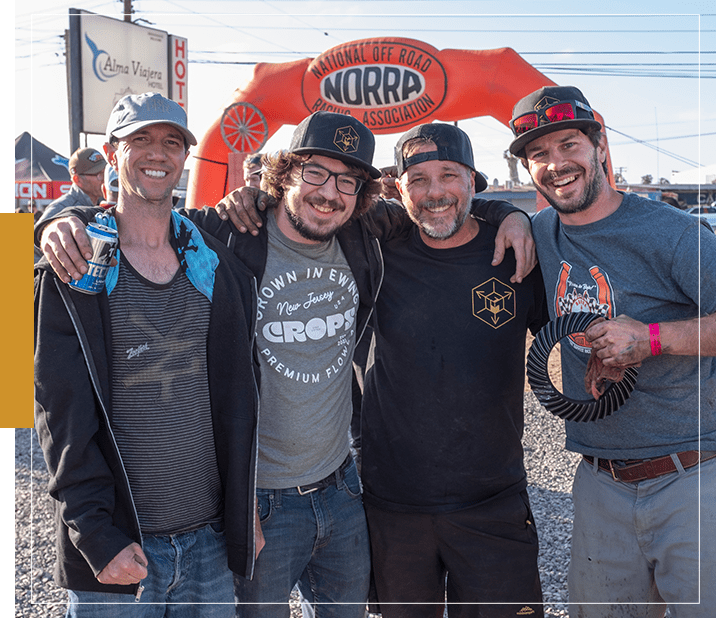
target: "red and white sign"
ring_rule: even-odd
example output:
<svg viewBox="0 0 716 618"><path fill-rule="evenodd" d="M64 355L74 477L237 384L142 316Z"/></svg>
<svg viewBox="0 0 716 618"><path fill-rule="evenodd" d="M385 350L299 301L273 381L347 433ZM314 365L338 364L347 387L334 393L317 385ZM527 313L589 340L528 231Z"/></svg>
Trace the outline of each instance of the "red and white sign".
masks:
<svg viewBox="0 0 716 618"><path fill-rule="evenodd" d="M188 115L188 93L187 89L188 77L188 39L170 35L169 38L169 63L170 69L169 92L169 97L180 105Z"/></svg>
<svg viewBox="0 0 716 618"><path fill-rule="evenodd" d="M15 199L53 200L57 199L69 191L71 187L71 181L15 181Z"/></svg>
<svg viewBox="0 0 716 618"><path fill-rule="evenodd" d="M447 88L446 71L437 56L437 51L429 45L406 39L371 39L337 46L318 56L310 63L303 79L302 92L304 103L311 113L322 110L352 115L374 131L389 130L394 131L413 126L436 112L445 99Z"/></svg>

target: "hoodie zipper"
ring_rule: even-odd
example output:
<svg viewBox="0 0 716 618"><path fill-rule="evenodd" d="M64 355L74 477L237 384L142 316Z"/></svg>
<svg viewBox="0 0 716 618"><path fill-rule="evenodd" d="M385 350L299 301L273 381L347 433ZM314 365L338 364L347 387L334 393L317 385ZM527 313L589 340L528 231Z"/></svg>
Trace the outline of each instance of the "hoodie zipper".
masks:
<svg viewBox="0 0 716 618"><path fill-rule="evenodd" d="M114 435L112 431L102 394L98 376L92 359L88 341L73 302L69 296L68 288L56 279L54 279L55 284L65 305L78 338L92 384L110 437L121 467L123 477L127 487L132 511L139 536L139 544L143 549L143 537L134 500L125 467ZM135 602L139 602L144 588L140 581L137 587Z"/></svg>

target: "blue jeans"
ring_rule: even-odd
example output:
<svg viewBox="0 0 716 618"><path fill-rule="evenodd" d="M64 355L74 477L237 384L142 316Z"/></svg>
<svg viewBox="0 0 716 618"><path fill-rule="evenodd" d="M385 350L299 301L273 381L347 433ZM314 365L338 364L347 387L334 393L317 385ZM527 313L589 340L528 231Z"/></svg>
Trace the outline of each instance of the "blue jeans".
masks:
<svg viewBox="0 0 716 618"><path fill-rule="evenodd" d="M257 560L253 580L236 576L237 615L241 618L288 618L290 611L288 603L292 589L297 582L305 598L315 604L316 618L361 618L365 617L370 577L370 561L367 528L362 502L360 484L355 464L351 463L342 480L336 485L300 496L297 489L257 489L259 515L266 543Z"/></svg>
<svg viewBox="0 0 716 618"><path fill-rule="evenodd" d="M138 603L133 595L68 590L69 598L67 618L230 618L235 615L233 578L227 564L227 550L223 532L218 532L210 525L197 530L170 536L144 536L143 548L148 560L148 576L142 582L144 589Z"/></svg>

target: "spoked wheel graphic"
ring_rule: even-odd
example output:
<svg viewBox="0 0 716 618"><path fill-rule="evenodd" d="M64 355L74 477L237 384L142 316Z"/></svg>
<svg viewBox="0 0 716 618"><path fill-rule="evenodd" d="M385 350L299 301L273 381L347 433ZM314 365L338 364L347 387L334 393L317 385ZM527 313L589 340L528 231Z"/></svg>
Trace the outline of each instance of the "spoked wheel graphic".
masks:
<svg viewBox="0 0 716 618"><path fill-rule="evenodd" d="M264 116L255 106L249 103L238 102L231 105L224 110L220 125L222 137L227 146L234 152L247 152L252 153L260 151L268 137L268 127Z"/></svg>

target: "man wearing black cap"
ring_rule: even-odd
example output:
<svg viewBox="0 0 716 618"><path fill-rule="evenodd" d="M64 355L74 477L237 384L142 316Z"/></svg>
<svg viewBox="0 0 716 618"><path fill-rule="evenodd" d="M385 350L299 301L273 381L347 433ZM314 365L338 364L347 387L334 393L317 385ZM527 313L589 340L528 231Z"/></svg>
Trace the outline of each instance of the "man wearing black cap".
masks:
<svg viewBox="0 0 716 618"><path fill-rule="evenodd" d="M515 268L514 255L509 251L499 266L491 265L497 228L471 216L469 211L487 201L472 198L488 186L483 176L475 170L469 137L453 125L437 123L418 126L403 134L395 149L399 192L413 225L407 232L382 241L385 274L375 313L375 365L367 372L362 413L362 475L378 600L384 617L442 616L446 590L449 616L542 616L541 591L537 562L538 550L537 534L529 505L521 444L523 427L524 345L527 328L536 333L546 320L543 286L537 269L518 283L510 281Z"/></svg>
<svg viewBox="0 0 716 618"><path fill-rule="evenodd" d="M68 589L70 618L114 618L120 616L199 616L229 618L235 616L233 572L250 577L255 557L254 514L258 397L251 349L256 301L252 274L214 238L202 234L190 221L172 210L172 192L181 177L190 144L197 144L180 106L157 93L124 96L116 105L107 124L106 155L120 178L118 204L109 210L85 209L85 214L118 234L120 262L109 269L103 291L95 295L80 293L60 282L44 259L35 268L35 424L50 475L49 490L57 505L57 584Z"/></svg>
<svg viewBox="0 0 716 618"><path fill-rule="evenodd" d="M43 213L41 220L48 220L64 209L71 206L90 206L98 204L102 197L102 190L106 161L103 155L93 148L80 148L73 153L69 160L68 167L72 183L69 191L64 195L50 203Z"/></svg>
<svg viewBox="0 0 716 618"><path fill-rule="evenodd" d="M538 190L553 207L538 213L533 222L534 232L552 318L575 311L591 311L607 319L593 322L586 332L566 338L561 345L563 383L566 395L583 400L585 390L599 396L598 380L604 372L618 372L629 366L640 366L634 392L616 413L594 422L566 422L567 448L585 456L577 469L573 490L575 511L569 579L570 615L594 618L628 615L632 618L662 617L668 604L673 617L706 618L714 615L716 596L713 575L716 568L716 372L716 239L708 226L671 207L632 194L618 192L608 183L606 140L585 96L575 87L546 87L527 96L515 105L511 127L515 136L509 152L521 158Z"/></svg>
<svg viewBox="0 0 716 618"><path fill-rule="evenodd" d="M293 586L298 582L305 597L318 604L316 615L336 617L363 617L368 593L370 567L367 531L357 470L349 449L349 425L352 412L351 361L357 340L362 336L380 285L382 265L376 241L357 225L346 225L368 209L377 195L379 171L371 165L375 141L370 131L354 118L320 111L298 124L288 149L263 157L262 184L279 204L264 215L266 235L239 237L236 242L254 255L250 263L259 280L259 308L256 343L261 372L262 421L259 428L258 511L266 543L251 581L237 577L238 616L267 617L285 615L287 606L250 604L287 602ZM205 213L216 219L215 210Z"/></svg>

